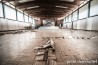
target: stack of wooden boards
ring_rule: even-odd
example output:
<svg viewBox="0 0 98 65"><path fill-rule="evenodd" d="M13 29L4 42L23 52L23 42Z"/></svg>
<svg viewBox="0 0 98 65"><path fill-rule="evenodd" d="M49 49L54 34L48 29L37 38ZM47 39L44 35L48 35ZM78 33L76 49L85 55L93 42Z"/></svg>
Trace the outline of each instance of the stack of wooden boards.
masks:
<svg viewBox="0 0 98 65"><path fill-rule="evenodd" d="M50 38L46 44L39 47L37 47L34 49L36 53L36 55L34 65L56 65L56 61L55 50L54 42L52 38Z"/></svg>

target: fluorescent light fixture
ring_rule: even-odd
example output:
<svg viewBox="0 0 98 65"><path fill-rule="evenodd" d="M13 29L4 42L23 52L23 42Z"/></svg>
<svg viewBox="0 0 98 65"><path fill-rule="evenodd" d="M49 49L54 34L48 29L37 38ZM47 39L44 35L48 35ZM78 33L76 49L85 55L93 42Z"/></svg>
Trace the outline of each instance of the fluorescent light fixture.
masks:
<svg viewBox="0 0 98 65"><path fill-rule="evenodd" d="M38 8L40 6L34 6L33 7L29 7L26 9Z"/></svg>
<svg viewBox="0 0 98 65"><path fill-rule="evenodd" d="M60 6L56 6L54 7L63 8L67 8L69 7Z"/></svg>

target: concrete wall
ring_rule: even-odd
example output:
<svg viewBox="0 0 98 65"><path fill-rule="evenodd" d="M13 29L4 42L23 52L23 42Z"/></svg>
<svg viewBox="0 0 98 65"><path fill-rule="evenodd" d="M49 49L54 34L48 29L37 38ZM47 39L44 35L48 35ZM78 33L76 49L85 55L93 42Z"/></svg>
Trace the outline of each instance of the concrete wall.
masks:
<svg viewBox="0 0 98 65"><path fill-rule="evenodd" d="M25 27L29 27L31 25L29 23L21 22L11 20L0 18L0 31L8 30L12 30L25 29Z"/></svg>

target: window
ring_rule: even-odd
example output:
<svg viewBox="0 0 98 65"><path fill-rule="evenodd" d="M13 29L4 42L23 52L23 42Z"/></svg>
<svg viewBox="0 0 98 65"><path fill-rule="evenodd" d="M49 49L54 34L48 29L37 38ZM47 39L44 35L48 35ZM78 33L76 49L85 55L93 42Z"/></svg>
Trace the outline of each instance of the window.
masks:
<svg viewBox="0 0 98 65"><path fill-rule="evenodd" d="M24 21L23 13L22 13L18 11L17 10L17 15L18 21Z"/></svg>
<svg viewBox="0 0 98 65"><path fill-rule="evenodd" d="M66 22L69 22L69 19L67 15L66 20Z"/></svg>
<svg viewBox="0 0 98 65"><path fill-rule="evenodd" d="M63 23L64 25L66 22L66 18L64 18Z"/></svg>
<svg viewBox="0 0 98 65"><path fill-rule="evenodd" d="M16 10L6 5L4 5L5 18L16 20Z"/></svg>
<svg viewBox="0 0 98 65"><path fill-rule="evenodd" d="M88 16L88 4L86 4L86 5L79 9L79 19L87 18Z"/></svg>
<svg viewBox="0 0 98 65"><path fill-rule="evenodd" d="M91 4L90 12L90 16L98 15L98 0L92 0L90 6Z"/></svg>
<svg viewBox="0 0 98 65"><path fill-rule="evenodd" d="M3 9L1 1L0 4L0 17L3 17Z"/></svg>
<svg viewBox="0 0 98 65"><path fill-rule="evenodd" d="M77 19L77 17L78 13L77 15L78 11L76 11L74 13L73 12L72 21L76 21Z"/></svg>
<svg viewBox="0 0 98 65"><path fill-rule="evenodd" d="M30 17L29 17L29 22L33 23L32 22L32 18Z"/></svg>
<svg viewBox="0 0 98 65"><path fill-rule="evenodd" d="M72 18L70 14L69 16L69 22L71 22L71 18Z"/></svg>
<svg viewBox="0 0 98 65"><path fill-rule="evenodd" d="M35 26L35 22L33 18L32 17L32 22Z"/></svg>
<svg viewBox="0 0 98 65"><path fill-rule="evenodd" d="M25 15L24 14L25 22L28 22L28 17L29 16Z"/></svg>

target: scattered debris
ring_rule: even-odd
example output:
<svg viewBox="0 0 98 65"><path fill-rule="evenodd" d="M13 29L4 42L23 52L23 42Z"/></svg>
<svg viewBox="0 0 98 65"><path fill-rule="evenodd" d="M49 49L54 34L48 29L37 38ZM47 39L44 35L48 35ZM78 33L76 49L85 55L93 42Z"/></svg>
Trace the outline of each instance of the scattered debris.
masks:
<svg viewBox="0 0 98 65"><path fill-rule="evenodd" d="M36 62L35 63L39 62L40 60L41 62L45 61L46 65L52 65L50 64L55 65L56 65L56 61L55 50L54 42L52 38L50 38L45 45L43 45L39 47L35 47L34 49L36 53L36 59L35 57Z"/></svg>
<svg viewBox="0 0 98 65"><path fill-rule="evenodd" d="M95 38L95 36L94 37L73 37L73 36L68 36L68 39L88 39L88 40L93 38ZM97 36L96 37L97 37Z"/></svg>
<svg viewBox="0 0 98 65"><path fill-rule="evenodd" d="M0 32L0 36L7 34L20 34L28 31L26 30L13 30L11 31L2 31Z"/></svg>

